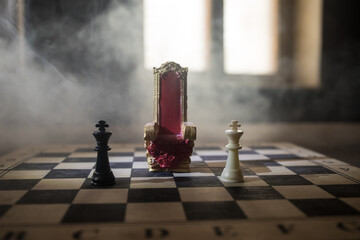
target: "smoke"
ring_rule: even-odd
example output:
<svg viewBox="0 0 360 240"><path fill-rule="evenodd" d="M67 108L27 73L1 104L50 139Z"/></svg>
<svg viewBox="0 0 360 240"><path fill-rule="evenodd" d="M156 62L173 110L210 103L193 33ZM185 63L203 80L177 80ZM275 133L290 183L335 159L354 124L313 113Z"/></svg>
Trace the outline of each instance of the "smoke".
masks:
<svg viewBox="0 0 360 240"><path fill-rule="evenodd" d="M0 25L2 34L0 40L0 107L1 111L0 123L6 131L1 143L1 150L36 143L93 143L91 134L97 121L103 119L108 122L113 133L111 141L124 143L131 142L142 144L143 125L152 120L152 107L153 79L152 72L144 70L142 46L142 14L139 5L142 1L129 1L125 2L113 1L102 3L91 1L87 4L83 3L87 8L74 7L72 2L62 1L61 5L55 7L55 13L48 13L49 9L37 9L37 15L32 13L34 6L28 5L26 41L24 50L19 46L20 38L18 31L16 17L16 4L12 1L4 1L1 10ZM188 120L194 122L198 129L199 140L224 140L223 131L229 121L235 119L244 122L254 119L267 120L266 113L270 106L268 100L259 92L259 88L256 84L251 88L241 89L238 82L223 84L224 79L215 74L199 75L193 74L190 67L188 79ZM56 7L67 13L63 17L52 18L51 14L56 15ZM77 21L78 12L70 9L82 9L82 19ZM220 72L220 66L213 66L211 72ZM223 128L213 129L220 124ZM235 92L233 86L240 90Z"/></svg>
<svg viewBox="0 0 360 240"><path fill-rule="evenodd" d="M19 43L21 37L18 32L15 1L4 1L1 6L0 25L1 29L0 46L0 107L1 111L0 122L5 132L5 136L1 142L1 148L5 149L9 146L43 142L58 143L86 142L93 141L91 134L95 123L100 119L104 119L114 126L129 125L143 121L137 115L136 105L140 104L142 96L142 87L136 90L133 86L141 86L137 81L141 79L138 67L139 47L128 48L136 44L135 38L141 41L140 32L135 29L133 24L138 24L138 13L134 11L136 2L124 6L112 1L109 11L96 15L87 24L80 26L73 26L68 16L57 21L52 20L41 22L38 26L35 17L27 29L27 42L23 50ZM117 139L132 141L134 137L128 134ZM47 41L39 43L43 36ZM153 84L149 81L149 88ZM131 25L128 19L133 20ZM142 134L140 129L138 136ZM151 116L151 105L149 111Z"/></svg>

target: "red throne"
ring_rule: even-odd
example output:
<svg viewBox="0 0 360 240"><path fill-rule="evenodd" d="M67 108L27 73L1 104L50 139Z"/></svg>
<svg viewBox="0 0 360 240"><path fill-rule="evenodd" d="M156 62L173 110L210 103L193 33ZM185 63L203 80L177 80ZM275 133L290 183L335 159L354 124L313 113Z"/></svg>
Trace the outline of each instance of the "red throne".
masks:
<svg viewBox="0 0 360 240"><path fill-rule="evenodd" d="M182 68L180 65L173 62L168 62L163 64L160 68L154 68L154 121L146 124L144 128L144 138L147 151L148 162L150 171L167 171L186 172L190 171L190 158L196 137L196 128L193 123L187 122L187 68Z"/></svg>

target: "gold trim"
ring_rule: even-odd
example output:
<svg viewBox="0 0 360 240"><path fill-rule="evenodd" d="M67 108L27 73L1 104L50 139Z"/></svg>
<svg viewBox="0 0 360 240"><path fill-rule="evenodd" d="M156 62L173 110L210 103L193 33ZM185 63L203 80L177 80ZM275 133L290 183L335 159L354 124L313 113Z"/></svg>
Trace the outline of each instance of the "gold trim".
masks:
<svg viewBox="0 0 360 240"><path fill-rule="evenodd" d="M182 132L184 139L188 139L194 141L196 140L196 129L195 125L191 122L183 122L182 125Z"/></svg>

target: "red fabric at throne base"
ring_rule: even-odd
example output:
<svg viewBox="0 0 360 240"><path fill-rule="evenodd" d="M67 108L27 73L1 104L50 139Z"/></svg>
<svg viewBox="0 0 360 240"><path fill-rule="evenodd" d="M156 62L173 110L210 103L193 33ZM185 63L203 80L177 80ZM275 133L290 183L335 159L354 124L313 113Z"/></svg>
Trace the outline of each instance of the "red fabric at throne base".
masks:
<svg viewBox="0 0 360 240"><path fill-rule="evenodd" d="M175 138L159 138L150 144L147 149L151 155L157 162L161 168L170 168L168 169L176 168L183 160L188 158L191 156L194 144L192 140L186 140L180 137Z"/></svg>

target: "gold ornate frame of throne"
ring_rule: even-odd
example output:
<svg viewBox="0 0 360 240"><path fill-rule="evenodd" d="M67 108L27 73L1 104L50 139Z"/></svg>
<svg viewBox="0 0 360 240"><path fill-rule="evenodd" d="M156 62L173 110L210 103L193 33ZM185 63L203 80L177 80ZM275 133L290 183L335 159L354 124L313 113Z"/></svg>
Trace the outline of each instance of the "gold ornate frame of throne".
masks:
<svg viewBox="0 0 360 240"><path fill-rule="evenodd" d="M154 81L153 104L153 122L146 124L144 128L144 145L147 150L146 153L149 167L149 171L162 171L185 172L190 172L190 156L182 158L179 163L175 168L168 168L160 167L156 157L152 156L148 149L151 144L158 139L159 134L160 122L160 107L161 81L163 74L173 71L179 75L180 85L180 97L179 102L181 110L181 137L188 142L193 146L193 142L196 138L196 129L195 125L191 122L187 122L187 74L188 70L187 68L183 68L178 64L174 62L166 62L158 68L153 67ZM192 152L192 146L191 149Z"/></svg>

